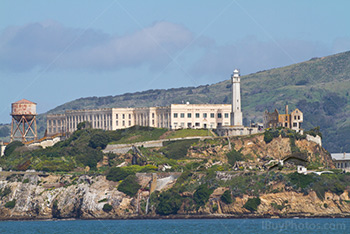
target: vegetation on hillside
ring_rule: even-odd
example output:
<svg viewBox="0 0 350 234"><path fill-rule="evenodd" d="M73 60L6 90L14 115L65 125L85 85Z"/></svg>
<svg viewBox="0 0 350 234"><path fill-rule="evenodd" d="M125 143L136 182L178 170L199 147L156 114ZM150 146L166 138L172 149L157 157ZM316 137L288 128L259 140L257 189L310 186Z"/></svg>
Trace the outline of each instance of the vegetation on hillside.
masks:
<svg viewBox="0 0 350 234"><path fill-rule="evenodd" d="M271 111L275 109L283 110L286 103L291 109L298 107L304 114L304 128L309 129L319 125L324 135L323 143L326 149L331 152L339 152L350 151L350 139L346 136L350 129L350 122L346 117L350 112L350 98L349 94L350 84L350 51L326 57L313 59L309 61L288 66L259 72L242 77L242 108L245 116L244 121L246 125L252 120L253 122L262 121L263 112L267 109ZM64 104L53 109L48 113L63 113L64 110L89 109L107 107L134 107L163 106L177 103L181 103L185 100L194 103L230 103L230 89L229 76L225 81L211 85L204 85L196 87L178 88L163 90L151 90L114 96L81 98ZM39 131L43 135L46 124L44 115L38 115Z"/></svg>

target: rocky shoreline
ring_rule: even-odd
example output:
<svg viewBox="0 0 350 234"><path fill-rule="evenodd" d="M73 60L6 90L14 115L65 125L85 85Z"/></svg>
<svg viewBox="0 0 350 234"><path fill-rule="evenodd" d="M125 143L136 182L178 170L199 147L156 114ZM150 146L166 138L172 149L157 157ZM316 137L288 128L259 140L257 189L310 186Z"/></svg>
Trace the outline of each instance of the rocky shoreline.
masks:
<svg viewBox="0 0 350 234"><path fill-rule="evenodd" d="M134 219L225 219L270 218L350 218L350 202L348 191L344 191L340 196L326 191L325 200L320 200L314 192L306 194L290 191L264 194L260 195L261 203L256 211L251 212L243 207L250 196L236 197L234 203L228 204L221 202L219 198L225 189L220 187L214 191L205 205L197 209L186 210L184 203L176 215L157 215L154 207L150 206L149 214L145 214L142 204L146 202L149 196L149 191L140 191L138 196L130 197L117 190L118 182L109 181L103 176L81 176L77 177L71 176L51 175L43 177L26 173L20 180L16 177L0 179L0 220L64 220L69 219L92 220L102 220L113 219L117 220ZM139 174L139 183L146 183L150 176ZM284 204L284 200L289 202L280 209L273 208L272 204ZM113 208L109 211L103 210L104 204L110 204ZM9 201L15 201L14 207L6 207ZM8 194L4 194L5 188L10 188Z"/></svg>

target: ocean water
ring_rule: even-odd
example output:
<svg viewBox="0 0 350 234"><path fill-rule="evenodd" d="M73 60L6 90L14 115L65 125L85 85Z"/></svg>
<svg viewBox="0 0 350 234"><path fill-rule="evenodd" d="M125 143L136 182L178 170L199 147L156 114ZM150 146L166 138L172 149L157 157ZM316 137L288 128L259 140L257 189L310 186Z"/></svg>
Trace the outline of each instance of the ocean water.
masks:
<svg viewBox="0 0 350 234"><path fill-rule="evenodd" d="M193 233L204 234L237 233L241 234L248 233L322 233L350 233L350 219L180 219L176 220L73 220L51 221L4 221L0 222L0 234L84 234L88 233L93 234L117 234L121 233L132 234L138 234L143 233L147 234L160 233Z"/></svg>

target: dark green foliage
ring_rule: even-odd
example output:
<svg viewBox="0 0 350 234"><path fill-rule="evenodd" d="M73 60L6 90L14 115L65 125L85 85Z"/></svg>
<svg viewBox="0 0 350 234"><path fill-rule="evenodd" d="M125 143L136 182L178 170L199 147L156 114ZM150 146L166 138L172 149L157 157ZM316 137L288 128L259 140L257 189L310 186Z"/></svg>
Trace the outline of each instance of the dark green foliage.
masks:
<svg viewBox="0 0 350 234"><path fill-rule="evenodd" d="M195 139L190 139L192 140L187 140L171 141L163 142L164 146L161 150L167 158L176 159L180 159L185 157L189 148L193 143L194 143L199 141Z"/></svg>
<svg viewBox="0 0 350 234"><path fill-rule="evenodd" d="M314 180L315 179L313 175L309 174L306 175L297 173L298 172L296 172L289 174L288 177L291 183L297 186L297 188L301 188L303 189L310 185Z"/></svg>
<svg viewBox="0 0 350 234"><path fill-rule="evenodd" d="M314 128L309 130L310 131L305 131L305 134L308 134L314 136L315 138L317 134L318 135L322 138L322 134L320 130L320 127L318 126Z"/></svg>
<svg viewBox="0 0 350 234"><path fill-rule="evenodd" d="M245 203L243 207L248 210L252 212L253 212L257 211L258 207L261 203L261 201L259 197L254 197L256 198L249 198L247 202Z"/></svg>
<svg viewBox="0 0 350 234"><path fill-rule="evenodd" d="M137 181L137 177L134 175L129 175L127 178L122 181L118 187L118 190L122 192L131 197L135 196L138 191L139 190L141 186L139 185Z"/></svg>
<svg viewBox="0 0 350 234"><path fill-rule="evenodd" d="M4 153L4 155L8 157L9 156L13 153L16 148L23 146L23 143L18 141L14 141L10 143L6 146Z"/></svg>
<svg viewBox="0 0 350 234"><path fill-rule="evenodd" d="M271 133L267 131L265 131L264 136L264 140L266 144L270 143L273 139L273 137Z"/></svg>
<svg viewBox="0 0 350 234"><path fill-rule="evenodd" d="M10 209L14 208L16 204L16 200L14 200L16 199L12 200L6 203L5 206L5 207Z"/></svg>
<svg viewBox="0 0 350 234"><path fill-rule="evenodd" d="M97 133L93 134L89 141L89 146L95 149L99 147L101 149L105 149L105 148L110 141L110 139L108 135L102 132L95 132Z"/></svg>
<svg viewBox="0 0 350 234"><path fill-rule="evenodd" d="M242 161L243 159L243 155L239 152L234 149L232 150L226 154L228 161L229 164L233 166L234 165L236 161Z"/></svg>
<svg viewBox="0 0 350 234"><path fill-rule="evenodd" d="M2 189L0 189L0 194L1 200L4 196L5 197L11 193L11 188L10 187L6 187Z"/></svg>
<svg viewBox="0 0 350 234"><path fill-rule="evenodd" d="M52 147L48 147L44 149L36 149L32 150L22 147L19 149L12 152L10 157L6 157L0 158L1 163L3 168L7 170L19 170L34 169L38 171L45 171L49 172L56 171L71 171L75 168L88 166L94 170L98 162L103 159L103 154L99 148L95 149L89 146L90 139L95 135L99 135L103 134L108 135L106 132L96 129L84 129L82 130L78 130L73 133L71 137L63 141L59 142ZM9 150L15 148L10 145ZM17 143L15 144L21 145L21 143Z"/></svg>
<svg viewBox="0 0 350 234"><path fill-rule="evenodd" d="M300 149L296 146L295 141L296 140L292 137L290 137L290 142L291 152L294 153L300 152Z"/></svg>
<svg viewBox="0 0 350 234"><path fill-rule="evenodd" d="M233 201L231 194L231 191L230 190L226 190L222 195L220 199L222 199L220 200L227 204L231 204Z"/></svg>
<svg viewBox="0 0 350 234"><path fill-rule="evenodd" d="M83 130L81 129L91 128L91 123L87 121L83 121L85 122L80 122L77 126L77 130Z"/></svg>
<svg viewBox="0 0 350 234"><path fill-rule="evenodd" d="M165 215L176 214L180 208L182 204L183 198L177 193L169 191L164 191L166 192L161 193L159 197L159 202L156 208L156 213L161 215Z"/></svg>
<svg viewBox="0 0 350 234"><path fill-rule="evenodd" d="M279 136L281 133L281 129L269 129L271 130L266 130L264 133L264 140L266 143L266 144L270 143L273 139L274 138L280 137Z"/></svg>
<svg viewBox="0 0 350 234"><path fill-rule="evenodd" d="M22 183L29 183L29 179L27 178L23 180Z"/></svg>
<svg viewBox="0 0 350 234"><path fill-rule="evenodd" d="M133 171L124 169L125 168L118 167L114 168L111 168L108 172L105 179L113 181L118 181L123 180L130 175L136 174Z"/></svg>
<svg viewBox="0 0 350 234"><path fill-rule="evenodd" d="M213 191L212 189L209 189L207 184L203 184L201 185L200 185L193 195L193 198L196 203L198 207L205 205L209 198L209 197Z"/></svg>
<svg viewBox="0 0 350 234"><path fill-rule="evenodd" d="M109 200L106 198L99 200L98 203L107 202Z"/></svg>
<svg viewBox="0 0 350 234"><path fill-rule="evenodd" d="M104 203L103 210L103 211L108 213L109 212L113 209L112 205L111 205L107 203L105 205Z"/></svg>

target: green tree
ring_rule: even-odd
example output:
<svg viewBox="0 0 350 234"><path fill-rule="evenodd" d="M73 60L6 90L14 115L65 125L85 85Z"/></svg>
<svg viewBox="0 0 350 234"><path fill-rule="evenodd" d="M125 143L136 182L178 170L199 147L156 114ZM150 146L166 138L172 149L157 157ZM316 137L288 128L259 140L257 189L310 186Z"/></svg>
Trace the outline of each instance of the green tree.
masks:
<svg viewBox="0 0 350 234"><path fill-rule="evenodd" d="M91 128L91 123L87 121L82 121L84 122L80 122L77 126L77 130L83 130L81 129Z"/></svg>
<svg viewBox="0 0 350 234"><path fill-rule="evenodd" d="M105 149L110 140L109 136L106 134L102 132L96 132L91 138L89 142L89 146L95 149L99 147L102 149Z"/></svg>
<svg viewBox="0 0 350 234"><path fill-rule="evenodd" d="M13 153L16 148L23 146L23 143L18 141L14 141L10 143L6 146L4 153L4 155L8 157L9 156Z"/></svg>
<svg viewBox="0 0 350 234"><path fill-rule="evenodd" d="M198 206L202 206L206 204L206 203L209 199L209 197L213 191L212 189L209 189L207 184L203 184L201 185L200 185L198 189L197 189L193 195L193 198L196 203Z"/></svg>
<svg viewBox="0 0 350 234"><path fill-rule="evenodd" d="M181 207L183 198L177 193L175 192L169 191L167 191L160 194L159 199L159 203L156 208L156 213L161 215L165 215L176 214L180 208Z"/></svg>
<svg viewBox="0 0 350 234"><path fill-rule="evenodd" d="M131 197L135 196L138 191L139 190L141 186L139 185L137 181L137 177L134 175L129 175L126 179L122 181L118 187L118 190L122 192Z"/></svg>
<svg viewBox="0 0 350 234"><path fill-rule="evenodd" d="M252 212L257 211L258 207L261 203L261 201L259 197L254 197L256 198L249 198L247 202L245 203L243 207L248 210Z"/></svg>
<svg viewBox="0 0 350 234"><path fill-rule="evenodd" d="M109 212L113 209L112 205L111 205L107 203L105 205L104 203L103 210L105 212Z"/></svg>
<svg viewBox="0 0 350 234"><path fill-rule="evenodd" d="M131 171L129 171L123 168L117 167L115 168L111 168L108 172L106 176L106 179L112 181L118 181L123 180L127 177L132 174L135 174Z"/></svg>
<svg viewBox="0 0 350 234"><path fill-rule="evenodd" d="M243 159L243 155L239 152L234 149L226 154L228 161L229 164L233 166L234 165L236 161L242 161Z"/></svg>
<svg viewBox="0 0 350 234"><path fill-rule="evenodd" d="M231 192L230 190L226 190L222 195L220 199L222 199L220 200L227 204L231 204L233 201L232 197L231 196Z"/></svg>

